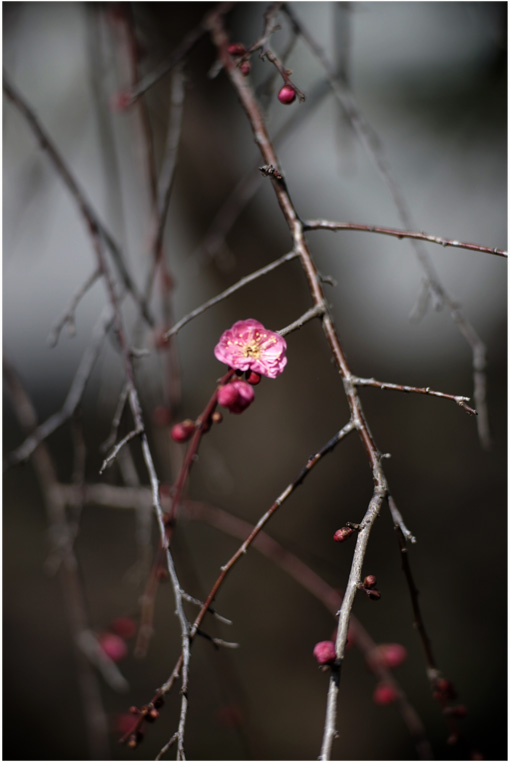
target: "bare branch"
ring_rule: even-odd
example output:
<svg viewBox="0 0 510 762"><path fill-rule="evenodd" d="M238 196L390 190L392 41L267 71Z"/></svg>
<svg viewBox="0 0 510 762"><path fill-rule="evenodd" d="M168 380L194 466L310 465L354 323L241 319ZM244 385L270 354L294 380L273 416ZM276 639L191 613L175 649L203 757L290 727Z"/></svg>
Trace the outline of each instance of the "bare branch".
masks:
<svg viewBox="0 0 510 762"><path fill-rule="evenodd" d="M172 336L178 333L181 328L193 319L207 310L225 299L229 296L253 281L279 267L280 265L297 258L297 253L293 251L288 253L264 267L242 278L235 284L211 299L205 302L200 306L182 318L168 331L164 334L164 338L167 340Z"/></svg>
<svg viewBox="0 0 510 762"><path fill-rule="evenodd" d="M99 474L102 474L106 469L110 467L117 456L119 452L124 446L126 444L134 438L142 433L143 430L138 429L134 429L125 436L116 444L112 451L103 462L99 470Z"/></svg>
<svg viewBox="0 0 510 762"><path fill-rule="evenodd" d="M357 377L353 377L352 382L357 386L368 386L381 389L382 390L386 389L404 392L421 394L448 399L454 401L470 415L477 415L477 411L467 405L470 399L469 397L454 395L432 390L430 387L417 387L379 381L373 378L366 379Z"/></svg>
<svg viewBox="0 0 510 762"><path fill-rule="evenodd" d="M326 230L337 231L344 230L368 232L391 236L400 240L407 238L420 240L440 245L445 248L449 247L458 248L491 254L503 257L508 259L508 252L501 249L488 247L472 243L461 242L457 240L448 239L420 232L402 230L380 226L338 222L326 220L308 220L304 222L304 229L307 231L320 230Z"/></svg>
<svg viewBox="0 0 510 762"><path fill-rule="evenodd" d="M59 411L51 416L43 423L36 427L29 437L16 449L6 457L6 467L12 466L27 460L41 442L56 430L72 416L80 402L100 351L103 340L112 323L112 313L110 308L106 308L103 312L94 329L92 341L83 354L69 391L62 407Z"/></svg>
<svg viewBox="0 0 510 762"><path fill-rule="evenodd" d="M101 275L100 270L96 269L81 286L72 299L69 306L66 311L53 327L48 340L49 344L53 347L57 344L60 334L65 324L68 324L70 334L74 336L75 332L75 327L74 316L76 308L78 304L85 294L92 286Z"/></svg>
<svg viewBox="0 0 510 762"><path fill-rule="evenodd" d="M295 321L277 332L282 336L288 335L289 333L302 327L305 323L309 321L315 317L319 317L325 314L325 306L320 304L313 307L306 312L299 318Z"/></svg>
<svg viewBox="0 0 510 762"><path fill-rule="evenodd" d="M111 253L123 282L126 288L138 305L146 321L152 326L153 321L147 310L147 306L138 291L125 265L123 255L113 237L100 220L57 148L26 101L4 76L3 85L4 92L9 99L22 115L37 139L42 149L46 151L54 167L66 186L69 192L76 202L92 237L98 234L104 239Z"/></svg>

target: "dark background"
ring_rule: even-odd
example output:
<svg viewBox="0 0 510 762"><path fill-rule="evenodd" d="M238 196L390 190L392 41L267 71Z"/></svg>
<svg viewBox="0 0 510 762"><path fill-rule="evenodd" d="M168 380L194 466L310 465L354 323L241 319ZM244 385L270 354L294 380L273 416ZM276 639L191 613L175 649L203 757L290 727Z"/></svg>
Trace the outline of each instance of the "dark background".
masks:
<svg viewBox="0 0 510 762"><path fill-rule="evenodd" d="M489 759L506 758L506 269L504 260L484 254L429 245L428 250L448 291L461 303L488 350L488 400L493 446L487 453L479 445L475 420L447 400L366 389L360 394L379 449L393 456L384 464L393 496L418 541L409 553L437 660L470 712L465 724L467 743ZM377 129L420 231L501 248L506 246L506 3L293 3L296 12L331 57L339 48L339 32L349 29L351 86L368 121ZM229 577L216 602L221 613L233 619L233 627L216 626L219 636L240 642L240 649L216 651L200 638L193 649L186 747L188 759L315 759L320 749L328 682L311 657L314 643L331 637L335 622L321 604L253 549ZM124 6L94 3L4 3L4 69L39 115L100 214L120 240L139 284L147 267L150 211L136 115L111 112L108 98L127 84L122 42ZM60 408L106 295L98 283L78 306L75 338L64 332L53 350L46 340L51 327L94 266L93 250L75 205L18 113L4 98L4 353L19 371L42 420ZM256 175L259 159L247 121L225 76L207 77L216 57L205 37L186 64L186 98L178 167L165 238L167 262L177 285L172 297L176 318L290 249L290 239L269 182L263 182L214 257L199 248L216 211L243 174ZM89 754L69 625L58 580L44 573L50 542L43 500L31 465L9 469L4 476L4 759L87 759ZM308 235L320 271L337 282L325 290L354 373L469 396L472 392L471 352L445 310L430 309L419 323L408 319L419 294L422 275L409 242L369 234L320 232ZM255 404L240 417L230 416L204 439L188 493L254 523L308 460L349 419L342 388L318 322L288 336L288 365L282 376L257 387ZM295 204L303 216L402 227L386 189L332 97L312 98L324 75L301 41L287 62L308 101L285 108L272 96L266 112L271 135L289 118L301 122L275 145ZM361 520L371 494L371 475L360 443L353 435L328 456L272 520L267 531L340 590L346 582L353 546L333 544L332 533L347 521ZM212 351L221 333L236 320L253 316L276 331L293 321L311 305L304 277L295 261L247 287L185 327L178 337L183 396L173 418L195 417L204 406L221 371ZM373 530L365 567L378 578L383 600L374 604L360 594L353 610L377 642L403 642L410 656L395 674L424 721L438 759L456 758L457 750L446 747L447 728L430 694L390 518L385 510ZM136 615L141 582L134 571L137 558L134 512L86 505L76 546L91 625L100 632L118 615ZM113 730L115 715L147 701L169 674L179 652L179 632L169 585L158 592L154 637L144 662L131 655L119 665L131 688L120 696L104 685L103 701L112 725L111 754L113 759L152 759L176 729L179 696L175 692L135 753L118 744ZM414 759L416 752L396 708L373 705L374 679L353 647L343 669L336 755L337 759ZM113 342L106 342L81 406L88 480L95 483L122 381L122 368ZM212 6L196 3L144 3L131 6L140 47L142 73L150 72ZM187 591L203 598L238 542L203 524L184 521L175 536L175 560ZM166 429L152 425L154 408L163 403L164 363L149 333L138 344L151 352L138 366L138 382L160 479L176 478ZM261 34L266 3L242 3L230 17L231 38L249 44ZM170 80L167 76L146 97L159 162L167 126ZM63 483L72 480L72 431L68 423L48 441ZM4 396L4 456L24 440ZM263 82L271 65L253 57L251 79ZM281 54L289 35L284 17L272 45ZM116 466L102 478L110 484L122 483ZM132 448L142 483L147 480L135 444ZM124 312L131 326L137 317L132 307Z"/></svg>

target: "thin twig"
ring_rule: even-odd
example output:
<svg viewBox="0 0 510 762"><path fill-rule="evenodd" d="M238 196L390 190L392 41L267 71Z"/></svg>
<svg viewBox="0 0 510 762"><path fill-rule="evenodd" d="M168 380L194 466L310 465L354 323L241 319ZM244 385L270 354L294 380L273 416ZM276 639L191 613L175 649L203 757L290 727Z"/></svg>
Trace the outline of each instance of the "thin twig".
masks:
<svg viewBox="0 0 510 762"><path fill-rule="evenodd" d="M110 467L116 458L120 450L129 442L133 439L141 434L143 431L136 428L122 438L114 447L112 451L104 460L99 470L99 474L101 474L109 467Z"/></svg>
<svg viewBox="0 0 510 762"><path fill-rule="evenodd" d="M317 305L311 308L295 321L284 328L279 330L278 332L281 336L285 336L294 331L302 327L307 322L316 317L324 316L325 310L324 305Z"/></svg>
<svg viewBox="0 0 510 762"><path fill-rule="evenodd" d="M105 336L112 324L112 312L109 307L104 309L93 331L93 339L83 354L63 405L60 410L34 429L21 445L6 456L5 463L7 467L26 461L42 441L43 441L61 426L72 416L80 402L99 354Z"/></svg>
<svg viewBox="0 0 510 762"><path fill-rule="evenodd" d="M135 103L138 98L146 93L150 89L176 66L183 61L204 34L206 30L201 23L196 28L190 31L182 40L172 53L169 58L141 80L136 87L130 94L130 104Z"/></svg>
<svg viewBox="0 0 510 762"><path fill-rule="evenodd" d="M478 244L463 242L456 240L444 238L422 232L410 231L380 226L339 222L320 219L308 220L304 222L304 227L305 231L322 230L338 231L343 230L367 232L391 236L400 240L407 238L420 240L440 245L445 248L449 247L469 250L496 255L501 257L508 258L508 252L501 249L483 246Z"/></svg>
<svg viewBox="0 0 510 762"><path fill-rule="evenodd" d="M69 327L69 332L73 337L75 333L75 323L74 319L76 308L80 301L87 292L101 275L100 271L96 268L86 281L81 286L73 297L68 308L54 326L48 338L48 342L53 348L58 342L60 334L63 328L67 323Z"/></svg>
<svg viewBox="0 0 510 762"><path fill-rule="evenodd" d="M366 379L366 378L353 377L352 381L357 386L369 386L383 390L387 389L409 393L416 393L448 399L453 401L466 411L469 415L478 415L476 410L467 405L470 399L469 397L454 395L433 390L428 387L417 387L379 381L373 378Z"/></svg>
<svg viewBox="0 0 510 762"><path fill-rule="evenodd" d="M193 319L248 284L262 276L267 274L281 265L298 257L296 251L291 251L268 265L242 278L233 285L218 295L208 300L182 318L168 331L164 335L164 339L168 340L172 336L178 333L181 328Z"/></svg>
<svg viewBox="0 0 510 762"><path fill-rule="evenodd" d="M32 109L21 95L4 76L3 87L5 94L22 115L37 139L42 149L46 151L56 171L63 181L70 194L74 199L87 225L88 230L93 239L95 234L100 234L109 248L124 285L139 307L146 321L152 326L154 321L148 312L146 303L138 293L137 288L126 267L122 253L112 235L101 221L58 150Z"/></svg>

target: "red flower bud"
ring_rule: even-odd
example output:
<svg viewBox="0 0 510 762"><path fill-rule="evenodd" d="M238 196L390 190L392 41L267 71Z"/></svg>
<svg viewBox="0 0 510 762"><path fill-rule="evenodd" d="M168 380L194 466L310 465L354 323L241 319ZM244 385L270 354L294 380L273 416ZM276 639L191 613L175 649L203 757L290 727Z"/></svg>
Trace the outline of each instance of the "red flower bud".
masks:
<svg viewBox="0 0 510 762"><path fill-rule="evenodd" d="M218 403L228 409L231 413L240 414L251 404L254 398L254 392L252 386L243 381L234 381L219 388L218 395Z"/></svg>
<svg viewBox="0 0 510 762"><path fill-rule="evenodd" d="M243 44L239 43L233 43L228 46L228 53L232 56L243 56L246 51L245 47Z"/></svg>
<svg viewBox="0 0 510 762"><path fill-rule="evenodd" d="M348 527L342 527L334 533L333 538L335 542L343 542L350 538L350 537L354 532L354 530Z"/></svg>
<svg viewBox="0 0 510 762"><path fill-rule="evenodd" d="M243 62L240 66L240 70L244 77L247 77L251 70L251 65L249 61L243 61Z"/></svg>
<svg viewBox="0 0 510 762"><path fill-rule="evenodd" d="M327 664L333 662L336 658L336 651L335 644L331 641L321 641L316 644L313 650L313 654L316 660L320 664Z"/></svg>
<svg viewBox="0 0 510 762"><path fill-rule="evenodd" d="M363 586L368 589L375 588L375 587L377 583L376 577L373 575L367 575L364 580L363 582Z"/></svg>
<svg viewBox="0 0 510 762"><path fill-rule="evenodd" d="M195 426L194 422L189 419L184 420L184 421L173 426L170 433L171 438L175 441L180 443L185 442L191 437L195 430Z"/></svg>
<svg viewBox="0 0 510 762"><path fill-rule="evenodd" d="M261 380L261 375L252 371L246 374L246 381L253 386L259 384Z"/></svg>
<svg viewBox="0 0 510 762"><path fill-rule="evenodd" d="M384 683L380 683L375 689L373 695L373 700L377 705L384 706L394 703L397 698L397 694L395 690L391 685Z"/></svg>
<svg viewBox="0 0 510 762"><path fill-rule="evenodd" d="M278 100L283 104L291 104L295 100L296 96L296 91L292 87L288 85L284 85L280 90L278 94Z"/></svg>

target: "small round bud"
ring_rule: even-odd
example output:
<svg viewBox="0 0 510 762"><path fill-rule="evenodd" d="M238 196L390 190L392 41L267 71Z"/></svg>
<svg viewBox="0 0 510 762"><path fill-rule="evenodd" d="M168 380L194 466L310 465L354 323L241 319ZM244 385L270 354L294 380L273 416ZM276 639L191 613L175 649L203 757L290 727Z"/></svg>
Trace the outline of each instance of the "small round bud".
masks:
<svg viewBox="0 0 510 762"><path fill-rule="evenodd" d="M373 702L380 706L385 706L394 703L397 698L397 694L395 690L391 685L384 683L380 683L375 689L373 695Z"/></svg>
<svg viewBox="0 0 510 762"><path fill-rule="evenodd" d="M343 527L334 532L333 538L335 542L343 542L350 538L354 531L354 530L348 527Z"/></svg>
<svg viewBox="0 0 510 762"><path fill-rule="evenodd" d="M134 715L138 715L140 712L140 711L137 706L133 705L129 707L129 713Z"/></svg>
<svg viewBox="0 0 510 762"><path fill-rule="evenodd" d="M254 386L260 383L261 379L261 375L255 372L251 371L249 371L246 375L246 381L253 386Z"/></svg>
<svg viewBox="0 0 510 762"><path fill-rule="evenodd" d="M317 662L322 665L327 664L333 662L336 658L336 653L335 644L331 641L321 641L316 644L313 650L313 654Z"/></svg>
<svg viewBox="0 0 510 762"><path fill-rule="evenodd" d="M405 647L397 643L380 644L370 656L370 661L380 666L391 669L396 667L403 663L407 657L407 651Z"/></svg>
<svg viewBox="0 0 510 762"><path fill-rule="evenodd" d="M102 633L99 637L99 644L102 650L112 661L117 662L122 660L128 655L128 649L124 640L117 635L108 632L106 633Z"/></svg>
<svg viewBox="0 0 510 762"><path fill-rule="evenodd" d="M296 96L296 92L292 87L288 85L284 85L280 90L278 94L278 100L283 104L291 104L295 100Z"/></svg>
<svg viewBox="0 0 510 762"><path fill-rule="evenodd" d="M244 77L248 76L251 70L251 65L249 61L243 61L243 62L240 66L240 70Z"/></svg>
<svg viewBox="0 0 510 762"><path fill-rule="evenodd" d="M373 575L368 575L364 578L363 585L366 589L370 589L375 588L375 587L377 583L376 577Z"/></svg>
<svg viewBox="0 0 510 762"><path fill-rule="evenodd" d="M245 54L246 50L244 45L240 43L233 43L228 46L228 53L232 56L241 56Z"/></svg>
<svg viewBox="0 0 510 762"><path fill-rule="evenodd" d="M222 414L218 411L214 411L211 416L211 420L215 423L220 423L223 419L223 418Z"/></svg>
<svg viewBox="0 0 510 762"><path fill-rule="evenodd" d="M175 441L181 443L185 442L191 437L195 430L195 423L188 418L180 423L174 425L171 430L170 433L171 438Z"/></svg>

